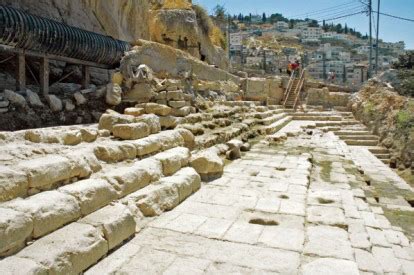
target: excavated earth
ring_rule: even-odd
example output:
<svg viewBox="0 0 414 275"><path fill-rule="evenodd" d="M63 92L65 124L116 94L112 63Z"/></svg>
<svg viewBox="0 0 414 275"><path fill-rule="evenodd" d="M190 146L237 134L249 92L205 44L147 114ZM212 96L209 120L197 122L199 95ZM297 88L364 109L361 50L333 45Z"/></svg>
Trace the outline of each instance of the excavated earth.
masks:
<svg viewBox="0 0 414 275"><path fill-rule="evenodd" d="M225 102L216 104L204 112L181 117L163 116L164 108L153 109L153 114L142 114L130 109L127 116L110 111L100 117L99 124L59 127L0 133L0 258L0 274L193 274L198 273L221 274L233 273L242 274L414 274L414 190L387 166L387 155L363 125L347 112L292 112L279 106L262 107L253 102Z"/></svg>

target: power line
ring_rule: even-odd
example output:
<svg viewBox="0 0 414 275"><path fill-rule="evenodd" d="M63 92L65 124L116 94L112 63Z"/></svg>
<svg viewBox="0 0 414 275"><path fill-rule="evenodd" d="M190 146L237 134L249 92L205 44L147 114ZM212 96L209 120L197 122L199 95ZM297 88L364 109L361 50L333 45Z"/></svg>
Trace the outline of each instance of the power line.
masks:
<svg viewBox="0 0 414 275"><path fill-rule="evenodd" d="M345 5L346 6L354 5L357 4L353 1L351 2L349 2L334 6L334 7L325 8L320 10L316 10L308 12L289 16L290 18L294 17L307 16L305 15L317 14L322 13L326 11L330 11L334 10L343 9Z"/></svg>
<svg viewBox="0 0 414 275"><path fill-rule="evenodd" d="M349 14L355 13L356 12L355 10L363 12L364 11L360 8L358 9L352 8L354 9L349 9L334 13L324 16L317 18L315 18L315 20L320 21L326 19L334 18L342 16Z"/></svg>
<svg viewBox="0 0 414 275"><path fill-rule="evenodd" d="M319 23L325 21L333 21L335 20L344 18L354 16L356 15L365 13L365 11L359 11L354 13L343 15L344 16L340 16L332 18L319 21L317 22Z"/></svg>
<svg viewBox="0 0 414 275"><path fill-rule="evenodd" d="M401 20L412 22L414 22L414 19L406 18L394 15L393 15L386 13L380 12L380 14L385 16ZM374 11L372 12L376 12L378 11Z"/></svg>

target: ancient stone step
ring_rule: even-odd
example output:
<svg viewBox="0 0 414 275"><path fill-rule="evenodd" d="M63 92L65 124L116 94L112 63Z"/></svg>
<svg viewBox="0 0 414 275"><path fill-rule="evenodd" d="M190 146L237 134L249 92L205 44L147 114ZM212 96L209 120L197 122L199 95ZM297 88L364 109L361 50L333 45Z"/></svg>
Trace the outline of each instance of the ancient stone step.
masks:
<svg viewBox="0 0 414 275"><path fill-rule="evenodd" d="M265 125L269 125L287 116L287 114L285 113L279 113L279 114L272 116L262 120L261 123L261 124Z"/></svg>
<svg viewBox="0 0 414 275"><path fill-rule="evenodd" d="M362 136L366 135L370 135L372 133L368 131L350 131L352 130L348 131L342 130L340 131L334 131L334 133L338 136L353 136L362 135Z"/></svg>
<svg viewBox="0 0 414 275"><path fill-rule="evenodd" d="M293 115L293 120L313 121L342 121L342 117L340 116L305 116L294 114Z"/></svg>
<svg viewBox="0 0 414 275"><path fill-rule="evenodd" d="M339 137L344 140L368 140L377 141L380 139L377 136L373 135L340 135Z"/></svg>
<svg viewBox="0 0 414 275"><path fill-rule="evenodd" d="M292 121L292 117L290 116L285 116L285 117L279 120L268 126L264 127L264 129L259 131L265 134L269 135L274 133L278 131L285 126L291 121Z"/></svg>
<svg viewBox="0 0 414 275"><path fill-rule="evenodd" d="M388 154L389 152L389 150L383 147L372 147L368 149L372 154Z"/></svg>
<svg viewBox="0 0 414 275"><path fill-rule="evenodd" d="M377 141L379 140L344 140L347 145L358 146L377 146L379 142Z"/></svg>
<svg viewBox="0 0 414 275"><path fill-rule="evenodd" d="M390 159L391 157L392 156L388 153L384 154L374 154L377 158L383 160Z"/></svg>

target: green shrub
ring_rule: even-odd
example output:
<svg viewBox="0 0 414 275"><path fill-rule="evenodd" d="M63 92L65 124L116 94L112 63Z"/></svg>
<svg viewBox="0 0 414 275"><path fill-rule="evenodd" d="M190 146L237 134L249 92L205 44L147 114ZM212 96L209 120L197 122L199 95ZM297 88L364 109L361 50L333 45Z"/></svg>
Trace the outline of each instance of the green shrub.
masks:
<svg viewBox="0 0 414 275"><path fill-rule="evenodd" d="M198 5L193 5L193 10L195 11L197 19L198 24L204 33L205 35L209 35L212 30L214 26L212 20L205 9L202 7Z"/></svg>

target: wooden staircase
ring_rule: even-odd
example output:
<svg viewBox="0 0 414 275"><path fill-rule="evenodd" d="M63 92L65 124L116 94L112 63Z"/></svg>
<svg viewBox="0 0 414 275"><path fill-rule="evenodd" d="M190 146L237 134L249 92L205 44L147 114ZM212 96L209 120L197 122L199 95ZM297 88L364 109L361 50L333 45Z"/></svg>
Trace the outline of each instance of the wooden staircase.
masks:
<svg viewBox="0 0 414 275"><path fill-rule="evenodd" d="M305 70L301 70L303 71L297 71L293 73L289 81L288 86L285 92L283 104L284 108L296 110L300 103L301 92L302 92L305 79Z"/></svg>

